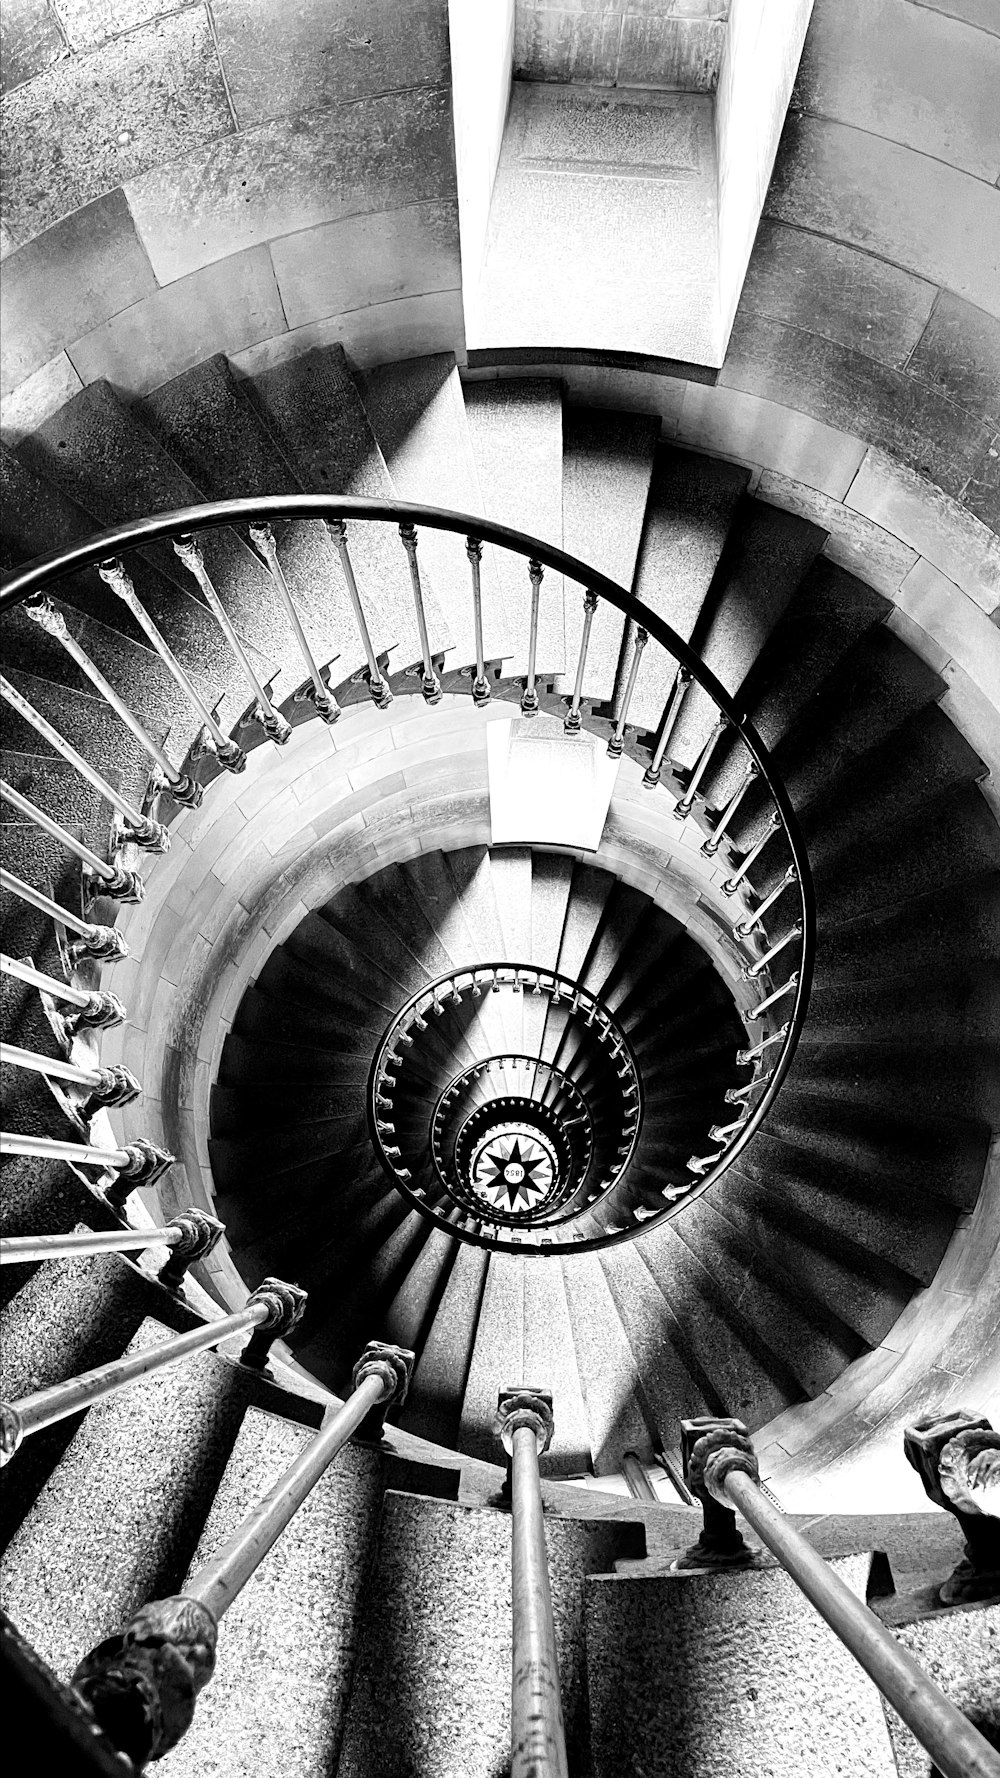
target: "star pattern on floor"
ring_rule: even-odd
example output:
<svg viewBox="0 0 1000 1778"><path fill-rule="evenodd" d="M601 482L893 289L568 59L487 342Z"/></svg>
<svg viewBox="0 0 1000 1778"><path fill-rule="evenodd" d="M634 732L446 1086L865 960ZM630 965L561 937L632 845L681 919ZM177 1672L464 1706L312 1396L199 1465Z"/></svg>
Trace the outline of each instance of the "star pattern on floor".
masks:
<svg viewBox="0 0 1000 1778"><path fill-rule="evenodd" d="M526 1131L497 1133L484 1145L476 1159L473 1171L473 1185L476 1193L492 1207L510 1212L529 1211L539 1206L550 1195L555 1177L553 1159L547 1148Z"/></svg>

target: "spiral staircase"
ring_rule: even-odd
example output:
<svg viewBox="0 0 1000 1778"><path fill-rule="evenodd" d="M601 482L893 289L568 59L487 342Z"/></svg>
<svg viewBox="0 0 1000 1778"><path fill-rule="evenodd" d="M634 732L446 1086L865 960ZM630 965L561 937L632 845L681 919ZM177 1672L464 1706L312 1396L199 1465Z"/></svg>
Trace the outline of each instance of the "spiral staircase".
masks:
<svg viewBox="0 0 1000 1778"><path fill-rule="evenodd" d="M566 1476L617 1477L628 1456L675 1465L680 1417L730 1414L756 1431L808 1404L888 1335L976 1202L1000 1109L996 1009L1000 835L977 785L985 767L939 706L944 682L886 626L887 601L825 558L818 527L753 497L740 467L662 444L646 416L570 406L549 380L462 381L448 355L357 374L333 347L242 380L215 357L132 405L94 383L2 460L7 567L82 546L5 610L3 953L77 989L78 1016L16 972L4 975L3 1040L37 1060L4 1067L4 1129L27 1140L3 1159L5 1235L117 1227L127 1186L120 1155L142 1138L180 1159L131 1200L140 1227L195 1201L225 1222L226 1240L181 1295L122 1255L4 1269L4 1397L12 1401L239 1304L269 1276L295 1281L309 1300L267 1380L234 1364L232 1342L27 1439L5 1474L5 1609L59 1679L144 1600L177 1590L314 1429L370 1338L415 1351L411 1390L387 1443L352 1446L225 1619L218 1675L165 1771L486 1774L504 1754L504 1519L493 1501L497 1389L522 1380L553 1391L556 1436L543 1462L570 1748L578 1770L719 1771L705 1717L668 1744L635 1702L672 1599L665 1555L690 1543L692 1511L565 1487ZM789 1641L820 1684L785 1746L813 1770L895 1771L879 1704L773 1573L706 1582L701 1638L733 1603L760 1620L764 1738L773 1737ZM600 844L544 843L564 817L569 748L620 762ZM489 819L501 727L510 752L540 746L532 837L495 839ZM120 940L79 944L18 882ZM129 1020L95 1030L87 1013L119 981ZM863 1591L865 1565L841 1527L826 1544ZM95 1146L90 1160L31 1151L38 1136ZM111 832L103 780L142 818ZM59 828L113 866L102 879L66 849ZM103 684L141 721L144 740L109 706ZM37 1058L74 1065L84 1081L45 1074ZM210 525L189 509L242 499ZM901 1771L914 1745L892 1719ZM59 739L100 775L88 784Z"/></svg>

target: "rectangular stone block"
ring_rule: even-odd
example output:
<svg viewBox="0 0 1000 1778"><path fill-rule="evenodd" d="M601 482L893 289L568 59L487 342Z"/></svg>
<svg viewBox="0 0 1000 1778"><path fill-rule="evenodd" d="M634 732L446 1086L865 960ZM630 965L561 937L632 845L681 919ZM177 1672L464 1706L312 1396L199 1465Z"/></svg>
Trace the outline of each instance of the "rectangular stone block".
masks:
<svg viewBox="0 0 1000 1778"><path fill-rule="evenodd" d="M1000 603L1000 543L981 522L923 478L873 448L866 455L846 497L846 504L900 539L933 564L987 612L992 613Z"/></svg>
<svg viewBox="0 0 1000 1778"><path fill-rule="evenodd" d="M702 450L723 454L727 459L758 464L818 489L835 499L843 498L864 458L864 441L758 395L734 389L688 383L684 388L684 397L676 433L678 440Z"/></svg>
<svg viewBox="0 0 1000 1778"><path fill-rule="evenodd" d="M1000 412L1000 321L947 291L942 291L908 366L910 372L944 392L952 399L976 412L996 418Z"/></svg>
<svg viewBox="0 0 1000 1778"><path fill-rule="evenodd" d="M4 324L0 341L0 389L4 394L53 358L65 345L156 290L156 280L136 235L124 193L116 190L83 207L8 256L4 271Z"/></svg>
<svg viewBox="0 0 1000 1778"><path fill-rule="evenodd" d="M929 562L921 559L903 580L898 599L903 610L934 638L993 702L1000 707L1000 633L972 601L965 598L958 587Z"/></svg>
<svg viewBox="0 0 1000 1778"><path fill-rule="evenodd" d="M872 251L946 287L994 315L1000 314L1000 224L993 190L984 181L915 150L850 125L803 115L788 117L765 207L765 214Z"/></svg>
<svg viewBox="0 0 1000 1778"><path fill-rule="evenodd" d="M440 88L419 90L305 112L292 119L271 120L130 179L126 189L137 227L160 282L165 283L245 247L352 214L381 211L426 200L455 196L449 94ZM190 218L197 209L199 229L191 230Z"/></svg>
<svg viewBox="0 0 1000 1778"><path fill-rule="evenodd" d="M65 42L53 9L43 0L15 0L4 11L0 60L0 91L6 93L44 71L65 53Z"/></svg>
<svg viewBox="0 0 1000 1778"><path fill-rule="evenodd" d="M111 39L177 10L174 0L60 0L59 13L71 47L75 50L91 50Z"/></svg>
<svg viewBox="0 0 1000 1778"><path fill-rule="evenodd" d="M272 242L271 256L288 326L292 330L326 317L430 291L458 288L461 279L458 244L458 205L446 199L378 213L351 216Z"/></svg>
<svg viewBox="0 0 1000 1778"><path fill-rule="evenodd" d="M167 166L199 145L233 131L233 122L206 12L194 6L106 44L89 56L64 59L10 95L5 108L6 220L13 237L23 242L71 212L152 167ZM191 210L185 205L182 226L190 231Z"/></svg>
<svg viewBox="0 0 1000 1778"><path fill-rule="evenodd" d="M824 548L824 554L889 598L895 599L902 580L915 564L918 552L892 536L880 526L859 514L851 516L851 510L816 491L803 487L772 471L764 471L757 489L757 498L798 513L827 529L831 534Z"/></svg>
<svg viewBox="0 0 1000 1778"><path fill-rule="evenodd" d="M12 448L56 413L82 386L81 379L65 353L61 352L23 382L9 395L0 400L0 437L5 445Z"/></svg>
<svg viewBox="0 0 1000 1778"><path fill-rule="evenodd" d="M339 0L335 8L326 0L301 0L292 8L275 6L272 0L216 0L213 11L220 55L239 124L244 128L272 117L415 87L447 83L449 72L447 0Z"/></svg>
<svg viewBox="0 0 1000 1778"><path fill-rule="evenodd" d="M765 217L759 226L740 301L740 308L829 338L896 368L904 365L921 336L938 294L936 286L880 259L843 243Z"/></svg>
<svg viewBox="0 0 1000 1778"><path fill-rule="evenodd" d="M128 394L143 395L218 351L236 353L285 330L285 319L266 245L233 255L152 293L76 341L70 348L70 359L86 384L103 377Z"/></svg>

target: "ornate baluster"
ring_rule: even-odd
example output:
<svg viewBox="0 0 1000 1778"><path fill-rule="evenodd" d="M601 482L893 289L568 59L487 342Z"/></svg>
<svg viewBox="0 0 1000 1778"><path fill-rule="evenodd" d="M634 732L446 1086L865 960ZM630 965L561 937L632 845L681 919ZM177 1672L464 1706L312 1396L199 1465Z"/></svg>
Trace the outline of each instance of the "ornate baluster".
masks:
<svg viewBox="0 0 1000 1778"><path fill-rule="evenodd" d="M99 1110L132 1102L141 1093L141 1084L127 1068L118 1064L103 1068L87 1068L61 1058L53 1058L13 1045L0 1043L0 1061L40 1074L49 1079L61 1079L91 1089L87 1099L80 1109L82 1117L89 1119Z"/></svg>
<svg viewBox="0 0 1000 1778"><path fill-rule="evenodd" d="M773 810L765 831L744 858L738 869L722 884L722 892L728 896L734 893L773 836L781 828L781 820L778 810Z"/></svg>
<svg viewBox="0 0 1000 1778"><path fill-rule="evenodd" d="M85 921L4 868L0 868L0 885L50 917L57 923L78 935L68 948L74 961L84 956L110 963L128 956L128 948L122 936L114 929Z"/></svg>
<svg viewBox="0 0 1000 1778"><path fill-rule="evenodd" d="M340 706L321 674L295 607L278 556L273 533L269 524L250 524L249 535L268 568L288 616L313 687L311 696L320 719L328 725L334 724L341 715Z"/></svg>
<svg viewBox="0 0 1000 1778"><path fill-rule="evenodd" d="M370 695L377 708L384 711L393 702L391 690L380 671L362 606L347 542L347 526L342 520L328 521L327 528L337 548L367 664Z"/></svg>
<svg viewBox="0 0 1000 1778"><path fill-rule="evenodd" d="M679 666L672 693L662 719L652 758L643 778L645 787L654 788L659 784L662 765L669 739L674 727L691 678L691 672L685 667Z"/></svg>
<svg viewBox="0 0 1000 1778"><path fill-rule="evenodd" d="M0 971L21 980L58 1000L69 1003L75 1010L71 1013L62 1015L63 1026L71 1032L84 1028L105 1028L122 1023L127 1016L125 1007L117 997L110 993L98 991L89 992L59 981L24 962L0 953Z"/></svg>
<svg viewBox="0 0 1000 1778"><path fill-rule="evenodd" d="M224 1224L199 1208L191 1207L172 1218L168 1224L154 1228L75 1232L37 1237L7 1237L0 1240L0 1265L45 1262L70 1257L84 1257L96 1253L141 1251L156 1246L166 1246L172 1250L158 1275L160 1283L179 1291L188 1267L212 1252L224 1232Z"/></svg>
<svg viewBox="0 0 1000 1778"><path fill-rule="evenodd" d="M746 1107L742 1116L725 1125L714 1125L710 1127L708 1134L710 1141L716 1141L725 1142L740 1129L745 1125L749 1113Z"/></svg>
<svg viewBox="0 0 1000 1778"><path fill-rule="evenodd" d="M996 1485L1000 1472L1000 1438L988 1419L960 1408L932 1412L904 1430L903 1441L906 1459L917 1472L931 1502L955 1516L965 1539L964 1556L937 1592L942 1604L971 1604L994 1598L1000 1590L1000 1517L995 1513Z"/></svg>
<svg viewBox="0 0 1000 1778"><path fill-rule="evenodd" d="M776 989L768 996L746 1011L744 1016L749 1020L753 1021L760 1018L768 1009L787 993L797 988L800 979L799 972L795 971L790 976L786 982Z"/></svg>
<svg viewBox="0 0 1000 1778"><path fill-rule="evenodd" d="M598 597L595 592L589 590L585 593L583 602L584 616L575 680L570 709L564 721L564 730L568 733L578 733L582 726L580 707L587 655L594 615L597 609Z"/></svg>
<svg viewBox="0 0 1000 1778"><path fill-rule="evenodd" d="M738 1049L736 1057L737 1064L741 1066L755 1063L765 1052L769 1048L784 1041L790 1030L790 1023L786 1022L777 1030L771 1033L753 1047Z"/></svg>
<svg viewBox="0 0 1000 1778"><path fill-rule="evenodd" d="M198 808L203 798L203 786L173 765L163 750L153 739L69 631L62 615L48 598L42 598L37 604L26 603L23 608L26 614L59 642L130 731L142 749L153 762L175 801L185 806Z"/></svg>
<svg viewBox="0 0 1000 1778"><path fill-rule="evenodd" d="M511 1778L569 1778L539 1473L539 1456L550 1446L553 1430L552 1399L550 1393L522 1388L501 1390L494 1429L508 1457L512 1528L512 1605Z"/></svg>
<svg viewBox="0 0 1000 1778"><path fill-rule="evenodd" d="M726 806L712 834L702 845L701 851L704 856L711 856L717 851L744 797L751 785L759 775L759 769L754 761L747 768L744 778Z"/></svg>
<svg viewBox="0 0 1000 1778"><path fill-rule="evenodd" d="M795 940L802 937L802 926L797 922L787 933L751 964L742 970L742 977L746 980L756 979L765 971L776 956Z"/></svg>
<svg viewBox="0 0 1000 1778"><path fill-rule="evenodd" d="M275 1338L284 1337L296 1326L305 1307L306 1292L276 1279L267 1278L253 1291L243 1309L141 1351L132 1353L11 1403L0 1406L0 1453L5 1463L15 1454L24 1437L105 1399L150 1374L177 1363L192 1354L210 1348L243 1329L253 1330L240 1361L259 1371L265 1368L267 1353Z"/></svg>
<svg viewBox="0 0 1000 1778"><path fill-rule="evenodd" d="M0 779L0 797L81 860L90 876L96 880L97 892L112 898L134 904L142 901L144 893L144 883L135 871L103 861L88 847L4 780Z"/></svg>
<svg viewBox="0 0 1000 1778"><path fill-rule="evenodd" d="M121 836L123 841L153 852L165 852L169 846L169 834L161 824L142 815L87 762L77 751L34 707L34 706L0 674L0 693L19 713L111 805L127 825ZM34 608L27 605L21 608L29 615L34 615Z"/></svg>
<svg viewBox="0 0 1000 1778"><path fill-rule="evenodd" d="M529 562L529 576L531 587L531 602L528 657L526 681L520 704L522 714L529 717L538 712L539 702L536 687L536 665L540 602L540 590L544 571L542 565L532 558Z"/></svg>
<svg viewBox="0 0 1000 1778"><path fill-rule="evenodd" d="M211 1560L188 1583L184 1593L146 1605L117 1636L110 1637L93 1649L78 1666L71 1682L109 1738L138 1770L175 1747L193 1720L196 1697L214 1673L218 1623L355 1430L377 1443L387 1408L404 1400L414 1354L372 1341L354 1370L354 1389L342 1406L331 1411L321 1428Z"/></svg>
<svg viewBox="0 0 1000 1778"><path fill-rule="evenodd" d="M254 697L257 719L268 738L279 745L285 744L291 736L291 726L273 706L255 672L242 642L232 624L207 571L200 543L192 534L173 539L173 547L179 558L194 576L240 667Z"/></svg>
<svg viewBox="0 0 1000 1778"><path fill-rule="evenodd" d="M133 1190L153 1183L174 1164L176 1158L143 1137L123 1147L107 1150L90 1143L74 1143L55 1138L0 1131L0 1153L5 1153L64 1160L71 1164L99 1167L103 1173L115 1176L104 1189L105 1200L117 1209L122 1208Z"/></svg>
<svg viewBox="0 0 1000 1778"><path fill-rule="evenodd" d="M474 626L476 655L476 671L472 687L473 702L479 708L490 702L491 691L485 672L481 580L482 542L470 535L466 542L466 552L469 560L472 579Z"/></svg>
<svg viewBox="0 0 1000 1778"><path fill-rule="evenodd" d="M726 716L719 716L699 756L684 794L678 802L674 812L677 819L685 819L690 813L693 807L695 797L713 752L727 726Z"/></svg>
<svg viewBox="0 0 1000 1778"><path fill-rule="evenodd" d="M624 736L630 704L634 693L643 651L648 641L648 631L640 625L635 628L633 653L621 706L613 733L608 743L608 754L612 757L621 757L624 745Z"/></svg>
<svg viewBox="0 0 1000 1778"><path fill-rule="evenodd" d="M97 565L98 574L127 607L150 641L154 649L201 720L221 765L230 772L239 773L245 769L246 755L236 742L226 735L137 596L132 581L119 558L111 558Z"/></svg>
<svg viewBox="0 0 1000 1778"><path fill-rule="evenodd" d="M415 606L422 662L422 693L427 703L433 706L440 701L442 694L440 681L435 672L429 642L417 554L417 533L413 524L400 524L399 533L407 557Z"/></svg>
<svg viewBox="0 0 1000 1778"><path fill-rule="evenodd" d="M733 929L734 936L744 938L750 935L773 905L779 900L786 887L797 880L797 871L795 865L790 865L786 869L779 883L752 913L744 920L735 925Z"/></svg>

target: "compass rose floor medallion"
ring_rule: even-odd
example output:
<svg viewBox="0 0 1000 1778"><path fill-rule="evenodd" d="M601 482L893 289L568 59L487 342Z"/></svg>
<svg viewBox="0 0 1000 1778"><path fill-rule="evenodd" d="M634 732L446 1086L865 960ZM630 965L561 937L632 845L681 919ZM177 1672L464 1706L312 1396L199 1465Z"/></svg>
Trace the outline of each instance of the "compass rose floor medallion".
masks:
<svg viewBox="0 0 1000 1778"><path fill-rule="evenodd" d="M494 1211L530 1215L543 1209L555 1193L560 1178L555 1150L540 1132L525 1124L511 1124L490 1130L476 1147L471 1166L471 1185L473 1193L483 1205Z"/></svg>

